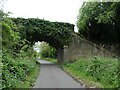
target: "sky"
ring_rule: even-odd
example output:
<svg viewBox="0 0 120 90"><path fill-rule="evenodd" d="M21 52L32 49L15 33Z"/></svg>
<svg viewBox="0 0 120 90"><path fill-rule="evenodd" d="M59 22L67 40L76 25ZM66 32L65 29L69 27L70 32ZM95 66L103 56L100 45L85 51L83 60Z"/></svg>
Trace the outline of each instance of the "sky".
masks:
<svg viewBox="0 0 120 90"><path fill-rule="evenodd" d="M10 14L10 17L15 17L32 18L36 18L43 19L51 21L66 22L76 25L77 17L79 13L79 10L83 3L83 0L6 0L6 1L3 8L4 11L7 12L9 11L10 12L14 14ZM75 28L74 28L77 33L77 28L75 25Z"/></svg>

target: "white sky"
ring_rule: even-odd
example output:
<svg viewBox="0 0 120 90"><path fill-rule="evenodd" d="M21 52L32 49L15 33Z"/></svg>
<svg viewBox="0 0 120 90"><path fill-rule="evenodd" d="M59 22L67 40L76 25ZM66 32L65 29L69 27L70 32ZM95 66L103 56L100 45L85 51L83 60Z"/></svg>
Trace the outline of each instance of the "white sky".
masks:
<svg viewBox="0 0 120 90"><path fill-rule="evenodd" d="M7 3L6 1L3 9L7 12L8 11L14 13L9 16L13 17L17 17L30 18L38 18L42 19L45 18L43 19L51 21L66 22L71 23L75 25L77 20L77 15L78 17L79 10L83 2L83 0L7 0ZM75 31L77 31L77 29L75 26Z"/></svg>

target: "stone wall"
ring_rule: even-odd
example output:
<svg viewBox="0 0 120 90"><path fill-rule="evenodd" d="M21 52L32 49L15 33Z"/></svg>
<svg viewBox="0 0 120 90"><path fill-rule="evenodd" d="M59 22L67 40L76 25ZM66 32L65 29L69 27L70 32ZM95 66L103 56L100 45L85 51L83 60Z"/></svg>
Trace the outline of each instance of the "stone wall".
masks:
<svg viewBox="0 0 120 90"><path fill-rule="evenodd" d="M64 58L65 62L69 62L70 61L71 62L75 60L77 60L84 57L84 58L87 57L91 57L99 55L100 56L104 56L115 57L116 55L109 50L108 50L104 48L102 47L104 46L99 46L86 40L82 38L77 35L75 35L70 42L69 45L64 47Z"/></svg>

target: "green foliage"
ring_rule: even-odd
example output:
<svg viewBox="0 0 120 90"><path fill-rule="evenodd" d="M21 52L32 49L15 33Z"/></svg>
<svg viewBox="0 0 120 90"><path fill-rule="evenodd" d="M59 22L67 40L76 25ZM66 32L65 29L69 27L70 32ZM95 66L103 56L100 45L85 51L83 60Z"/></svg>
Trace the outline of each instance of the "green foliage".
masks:
<svg viewBox="0 0 120 90"><path fill-rule="evenodd" d="M53 58L43 58L44 60L57 64L57 59Z"/></svg>
<svg viewBox="0 0 120 90"><path fill-rule="evenodd" d="M36 52L33 50L32 45L37 41L45 41L49 43L52 46L56 48L57 48L63 45L63 44L67 44L69 41L73 31L74 25L68 23L52 22L43 20L36 18L25 19L23 18L10 18L6 17L9 16L1 10L0 11L0 17L2 17L1 20L0 25L2 25L2 34L3 38L1 39L0 37L0 39L2 42L2 49L3 53L2 55L3 59L2 60L3 64L0 63L1 66L3 66L2 77L3 75L2 82L3 88L16 88L21 86L23 89L22 85L27 81L26 79L29 75L33 71L36 66L38 62L35 61L36 56ZM55 58L56 50L48 45L42 49L42 56L45 57ZM25 83L30 87L29 84L30 86L32 82Z"/></svg>
<svg viewBox="0 0 120 90"><path fill-rule="evenodd" d="M113 58L101 57L95 57L93 58L89 58L91 59L86 58L80 59L80 60L73 63L69 63L64 65L63 64L64 68L68 68L66 69L73 74L76 74L76 77L83 77L85 79L92 80L101 84L102 86L99 87L110 88L118 88L118 80L120 72L119 73L118 59Z"/></svg>
<svg viewBox="0 0 120 90"><path fill-rule="evenodd" d="M22 38L24 38L33 43L36 41L43 41L43 40L57 47L58 46L61 44L65 44L70 40L71 34L72 32L73 34L74 26L74 25L67 23L53 22L42 20L44 19L32 18L27 19L21 18L12 18L12 19L18 26L20 30L20 35L21 33Z"/></svg>
<svg viewBox="0 0 120 90"><path fill-rule="evenodd" d="M77 25L79 29L80 34L86 38L95 42L108 43L118 43L120 42L118 38L119 38L120 34L120 30L119 32L120 26L117 25L120 24L120 20L119 15L120 15L119 11L120 7L120 2L106 2L108 3L104 2L87 2L85 3L84 3L82 7L80 9L78 17Z"/></svg>
<svg viewBox="0 0 120 90"><path fill-rule="evenodd" d="M1 79L2 84L2 86L0 82L0 88L22 88L27 87L25 88L29 88L34 84L30 84L35 80L32 80L36 78L35 76L34 78L31 74L34 70L37 71L38 71L38 65L36 61L36 54L33 49L30 45L30 42L23 38L22 38L18 28L14 22L9 18L5 17L8 15L6 15L0 10L3 14L1 14L2 20L1 18L0 24L2 27L2 39L0 39L2 42L2 55L0 52L0 60L3 60L0 63L0 68L2 68L2 72L0 69L0 79L1 77L1 71L2 73L2 81ZM29 79L27 79L29 76L30 74L32 77ZM26 86L23 85L25 84ZM1 53L1 49L0 51Z"/></svg>
<svg viewBox="0 0 120 90"><path fill-rule="evenodd" d="M0 90L2 87L2 65L3 67L2 58L2 54L0 52Z"/></svg>
<svg viewBox="0 0 120 90"><path fill-rule="evenodd" d="M12 49L14 50L15 49L15 45L19 45L17 44L21 41L20 40L19 32L16 31L17 29L15 24L13 24L12 20L7 18L5 18L1 21L2 27L2 44L4 48L3 49L9 50L9 49L13 50ZM12 54L12 51L11 52Z"/></svg>
<svg viewBox="0 0 120 90"><path fill-rule="evenodd" d="M2 87L5 88L17 88L16 84L17 85L24 82L26 78L34 69L36 64L35 62L35 58L29 58L28 56L24 57L15 58L15 59L10 56L8 53L8 55L4 54L6 55L3 54L2 60L3 64L2 77Z"/></svg>
<svg viewBox="0 0 120 90"><path fill-rule="evenodd" d="M56 58L56 49L52 47L47 43L46 42L42 42L40 45L40 53L39 53L41 58Z"/></svg>
<svg viewBox="0 0 120 90"><path fill-rule="evenodd" d="M114 87L118 87L118 75L120 74L118 70L119 70L118 67L118 60L114 59L114 62L113 59L107 59L103 60L103 58L100 58L96 57L92 59L89 66L88 65L87 72L88 74L96 78L97 81L105 83L104 84L104 85L108 84L112 86L112 89Z"/></svg>

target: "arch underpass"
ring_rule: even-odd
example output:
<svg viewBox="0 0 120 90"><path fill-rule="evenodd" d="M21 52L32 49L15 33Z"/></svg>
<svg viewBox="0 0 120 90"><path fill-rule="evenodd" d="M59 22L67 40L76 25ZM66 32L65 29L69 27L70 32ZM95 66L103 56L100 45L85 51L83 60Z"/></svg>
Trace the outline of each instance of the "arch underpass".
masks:
<svg viewBox="0 0 120 90"><path fill-rule="evenodd" d="M19 28L19 31L22 36L22 38L28 39L27 40L32 43L31 44L32 46L35 42L40 41L44 41L48 43L50 43L48 44L56 48L57 52L57 59L59 63L63 62L64 61L63 56L63 54L64 46L68 45L68 44L71 39L72 33L74 33L74 26L73 24L58 22L52 22L41 19L35 18L30 18L26 19L22 18L12 18L12 19Z"/></svg>

